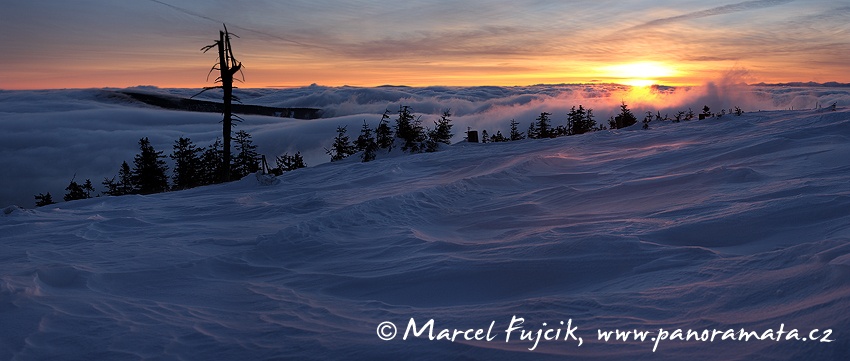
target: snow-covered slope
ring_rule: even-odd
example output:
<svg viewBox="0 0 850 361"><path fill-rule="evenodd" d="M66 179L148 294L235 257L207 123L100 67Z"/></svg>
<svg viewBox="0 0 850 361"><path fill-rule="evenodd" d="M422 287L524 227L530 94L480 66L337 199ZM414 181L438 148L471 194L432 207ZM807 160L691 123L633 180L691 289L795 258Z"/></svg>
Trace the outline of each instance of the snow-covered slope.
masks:
<svg viewBox="0 0 850 361"><path fill-rule="evenodd" d="M8 206L0 217L0 359L184 359L256 360L275 359L450 359L845 360L850 350L850 110L833 112L771 111L675 124L653 124L653 128L598 132L581 136L495 144L457 145L437 153L385 158L368 164L352 160L297 170L275 179L250 176L235 183L156 195L96 198L29 210ZM775 331L797 329L800 340L720 340L709 341L651 340L677 329ZM419 329L433 318L435 336L443 329L489 329L493 340L428 340L427 333L402 339L412 318ZM555 328L561 340L523 341L517 329L506 339L513 316L524 318L523 331ZM645 342L599 341L598 331L651 330ZM385 320L397 325L396 338L383 342L378 334L390 332Z"/></svg>

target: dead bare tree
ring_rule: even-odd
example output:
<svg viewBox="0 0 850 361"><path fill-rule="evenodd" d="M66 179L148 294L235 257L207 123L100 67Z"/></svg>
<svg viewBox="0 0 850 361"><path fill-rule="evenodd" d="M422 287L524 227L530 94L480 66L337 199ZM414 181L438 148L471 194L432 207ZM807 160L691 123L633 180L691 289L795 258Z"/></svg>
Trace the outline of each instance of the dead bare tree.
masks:
<svg viewBox="0 0 850 361"><path fill-rule="evenodd" d="M242 67L241 62L237 61L233 53L232 47L230 41L232 36L239 38L234 34L228 32L225 24L224 30L220 32L219 40L212 44L204 47L201 49L205 54L212 49L217 49L219 61L210 70L207 77L207 81L210 74L217 70L220 72L220 76L214 81L221 84L217 86L206 87L199 93L194 96L196 96L206 91L214 89L223 89L223 151L222 182L230 181L231 171L231 136L234 117L238 122L242 119L232 114L232 101L240 101L237 97L233 95L233 90L234 74L241 73ZM244 73L243 80L235 79L239 81L244 81Z"/></svg>

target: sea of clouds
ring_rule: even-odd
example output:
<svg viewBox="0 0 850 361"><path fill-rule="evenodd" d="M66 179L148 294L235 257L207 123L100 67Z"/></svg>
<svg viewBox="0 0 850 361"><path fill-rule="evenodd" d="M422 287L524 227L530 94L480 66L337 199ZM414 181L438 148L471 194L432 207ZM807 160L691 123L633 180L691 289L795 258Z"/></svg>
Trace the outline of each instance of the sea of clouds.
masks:
<svg viewBox="0 0 850 361"><path fill-rule="evenodd" d="M330 161L324 150L331 145L337 126L345 126L353 139L365 122L374 128L387 109L393 117L401 105L410 106L425 126L431 126L443 111L451 110L456 141L462 141L467 129L508 132L511 119L518 121L523 132L541 112L551 113L554 125L563 124L571 107L580 105L592 109L598 123L607 125L607 119L618 112L620 104L626 103L641 120L647 111L673 117L676 112L691 109L699 113L704 105L716 112L738 107L749 113L765 110L811 109L836 103L840 106L850 105L850 88L815 86L747 86L734 76L697 87L667 87L639 88L610 84L570 84L525 86L427 87L386 86L376 87L331 87L315 85L282 89L238 89L236 93L243 103L279 107L310 107L322 109L322 117L313 121L259 116L243 116L244 122L238 124L235 130L246 130L252 135L260 153L266 155L271 162L278 155L300 151L310 167ZM0 91L0 125L4 130L0 135L0 204L33 207L35 194L50 192L56 201L61 201L65 186L73 179L80 182L90 178L97 187L104 178L114 176L123 160L131 164L140 138L148 137L156 149L170 155L174 141L180 137L188 137L201 147L210 144L221 134L219 114L163 110L131 100L116 89L78 89L74 90ZM153 87L134 87L132 91L189 97L197 93L198 89L164 89ZM205 92L198 99L217 100L220 94Z"/></svg>

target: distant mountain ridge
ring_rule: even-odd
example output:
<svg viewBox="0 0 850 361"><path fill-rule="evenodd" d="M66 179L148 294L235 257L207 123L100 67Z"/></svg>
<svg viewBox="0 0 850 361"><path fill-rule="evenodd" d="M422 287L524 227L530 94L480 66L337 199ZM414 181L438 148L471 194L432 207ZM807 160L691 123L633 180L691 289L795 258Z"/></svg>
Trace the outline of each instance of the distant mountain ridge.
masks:
<svg viewBox="0 0 850 361"><path fill-rule="evenodd" d="M116 92L128 96L134 100L150 105L166 109L187 111L221 113L223 110L223 104L214 102L146 92L139 92L123 90ZM315 108L281 108L256 105L240 104L233 104L233 110L235 114L274 116L279 117L301 119L316 119L322 117L322 110Z"/></svg>
<svg viewBox="0 0 850 361"><path fill-rule="evenodd" d="M750 84L756 86L782 86L805 87L850 87L850 83L828 82L823 83L813 82L799 82L777 83L766 83L762 82L755 84Z"/></svg>

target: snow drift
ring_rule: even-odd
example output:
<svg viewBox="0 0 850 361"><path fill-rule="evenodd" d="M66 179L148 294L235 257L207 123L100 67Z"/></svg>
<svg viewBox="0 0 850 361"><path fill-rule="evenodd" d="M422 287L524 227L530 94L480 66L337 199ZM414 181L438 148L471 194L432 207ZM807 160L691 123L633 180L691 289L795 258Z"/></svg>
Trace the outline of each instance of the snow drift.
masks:
<svg viewBox="0 0 850 361"><path fill-rule="evenodd" d="M272 180L250 176L238 182L150 196L102 197L28 210L10 206L0 217L0 359L317 359L591 359L738 360L781 359L844 360L850 351L850 183L846 182L850 169L850 110L833 111L770 111L675 124L652 122L652 130L629 129L553 139L491 144L460 144L436 153L387 158L364 164L353 160L296 170ZM599 341L598 330L671 331L677 329L775 331L782 327L809 338L810 330L833 330L828 340L666 341L626 341ZM401 339L411 318L420 327L433 318L436 329L487 329L492 321L495 340L428 340L426 335ZM583 341L541 341L537 347L515 333L509 343L504 338L513 316L525 318L524 331L559 327L570 320ZM381 341L379 325L389 320L399 328L394 340Z"/></svg>

